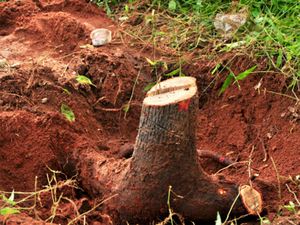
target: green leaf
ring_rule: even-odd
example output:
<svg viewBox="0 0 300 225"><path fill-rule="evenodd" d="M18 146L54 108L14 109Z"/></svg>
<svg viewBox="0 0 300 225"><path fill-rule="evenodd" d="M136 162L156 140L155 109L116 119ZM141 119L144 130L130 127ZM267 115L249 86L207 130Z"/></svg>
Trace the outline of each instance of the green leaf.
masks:
<svg viewBox="0 0 300 225"><path fill-rule="evenodd" d="M154 62L153 62L148 58L145 59L150 63L151 66L154 66L158 63Z"/></svg>
<svg viewBox="0 0 300 225"><path fill-rule="evenodd" d="M147 91L153 87L157 82L154 82L152 83L145 87L145 88L142 92L142 93Z"/></svg>
<svg viewBox="0 0 300 225"><path fill-rule="evenodd" d="M11 199L11 195L9 199L8 200L4 195L0 195L2 196L0 197L8 203L12 205L13 206L17 203L12 200L9 200Z"/></svg>
<svg viewBox="0 0 300 225"><path fill-rule="evenodd" d="M167 74L164 75L166 76L172 76L180 72L181 70L181 68L179 68Z"/></svg>
<svg viewBox="0 0 300 225"><path fill-rule="evenodd" d="M284 206L286 209L293 212L293 214L296 214L297 213L295 209L295 204L291 201L289 201L289 204L291 205Z"/></svg>
<svg viewBox="0 0 300 225"><path fill-rule="evenodd" d="M292 87L296 84L296 80L293 80L289 86L286 88L288 89Z"/></svg>
<svg viewBox="0 0 300 225"><path fill-rule="evenodd" d="M265 217L264 217L257 219L261 221L260 225L261 224L270 224L271 223L269 219Z"/></svg>
<svg viewBox="0 0 300 225"><path fill-rule="evenodd" d="M0 214L3 215L11 214L20 213L20 212L21 211L10 208L3 208L5 209L0 209Z"/></svg>
<svg viewBox="0 0 300 225"><path fill-rule="evenodd" d="M69 121L75 121L75 116L73 112L67 105L63 104L61 106L61 113L64 114Z"/></svg>
<svg viewBox="0 0 300 225"><path fill-rule="evenodd" d="M218 96L220 96L224 90L228 87L232 80L234 76L234 75L231 71L227 78L223 84L220 92Z"/></svg>
<svg viewBox="0 0 300 225"><path fill-rule="evenodd" d="M211 73L213 75L221 65L221 63L218 63Z"/></svg>
<svg viewBox="0 0 300 225"><path fill-rule="evenodd" d="M124 109L125 112L128 112L130 107L130 104L127 104Z"/></svg>
<svg viewBox="0 0 300 225"><path fill-rule="evenodd" d="M184 77L185 75L185 73L184 75L181 71L179 75L180 76Z"/></svg>
<svg viewBox="0 0 300 225"><path fill-rule="evenodd" d="M108 4L108 0L104 0L107 11L107 15L111 15L111 11Z"/></svg>
<svg viewBox="0 0 300 225"><path fill-rule="evenodd" d="M176 2L173 0L171 0L169 3L168 7L170 11L175 11L176 9Z"/></svg>
<svg viewBox="0 0 300 225"><path fill-rule="evenodd" d="M183 60L181 61L175 64L177 65L175 66L179 66L183 63L187 61L185 60Z"/></svg>
<svg viewBox="0 0 300 225"><path fill-rule="evenodd" d="M249 75L252 71L256 69L257 65L253 67L248 70L245 71L237 76L236 79L240 80L243 79Z"/></svg>
<svg viewBox="0 0 300 225"><path fill-rule="evenodd" d="M98 87L92 83L90 79L84 76L76 76L76 81L80 83L86 83L91 85L95 87Z"/></svg>
<svg viewBox="0 0 300 225"><path fill-rule="evenodd" d="M222 225L221 217L220 216L219 212L217 212L217 217L215 223L215 225Z"/></svg>
<svg viewBox="0 0 300 225"><path fill-rule="evenodd" d="M68 90L66 89L64 89L62 90L68 94L70 94Z"/></svg>
<svg viewBox="0 0 300 225"><path fill-rule="evenodd" d="M281 32L280 31L279 29L277 32L277 34L278 40L280 44L283 44L283 36Z"/></svg>
<svg viewBox="0 0 300 225"><path fill-rule="evenodd" d="M168 66L166 62L163 63L165 69L168 70Z"/></svg>
<svg viewBox="0 0 300 225"><path fill-rule="evenodd" d="M283 51L279 50L279 54L277 58L276 68L279 68L281 66L282 60L282 52Z"/></svg>

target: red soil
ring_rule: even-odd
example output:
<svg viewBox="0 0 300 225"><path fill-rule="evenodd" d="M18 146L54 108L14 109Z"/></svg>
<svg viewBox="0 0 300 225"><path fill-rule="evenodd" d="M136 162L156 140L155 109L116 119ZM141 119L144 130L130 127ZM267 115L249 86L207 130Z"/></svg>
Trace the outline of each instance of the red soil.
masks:
<svg viewBox="0 0 300 225"><path fill-rule="evenodd" d="M139 121L142 102L146 94L141 91L156 78L145 58L151 58L152 47L131 46L129 37L124 36L123 41L116 35L122 29L104 13L102 9L81 0L23 0L23 1L0 2L0 59L6 58L8 64L0 70L0 191L30 192L44 189L50 185L46 175L53 178L53 172L49 170L64 171L70 179L74 173L75 160L84 152L95 150L106 156L118 157L121 146L135 142ZM276 215L280 206L277 175L295 178L299 173L300 158L299 149L300 144L299 114L299 107L293 99L266 91L294 95L287 88L288 79L274 70L267 73L254 73L239 82L241 89L235 84L228 87L221 96L217 96L229 72L225 70L216 78L211 72L219 62L226 62L233 57L235 53L226 53L213 59L198 58L196 49L192 55L185 55L189 59L182 69L182 73L196 78L199 91L200 107L198 118L198 147L204 150L211 150L239 162L238 166L223 170L220 174L240 184L249 184L249 158L251 154L250 176L254 187L261 191L264 199L264 215L272 221ZM61 187L57 188L56 201L63 192L53 223L66 224L83 212L87 211L102 200L102 194L89 190L76 189L73 185L62 184L66 179L65 175L59 173L55 176ZM53 214L53 199L49 191L39 194L36 210L23 210L24 214L9 215L6 224L32 224L36 220L41 224ZM234 74L238 74L258 64L256 71L267 70L268 60L260 58L250 58L246 56L237 56L229 64ZM98 48L88 47L82 50L79 46L91 44L89 34L94 28L109 28L113 33L112 43ZM295 199L288 187L299 196L299 189L290 179L280 177L281 202L284 206ZM109 224L109 211L106 215L95 209L85 217L88 224ZM201 164L206 173L213 174L224 166L210 159L202 158ZM60 111L61 104L68 105L75 115L76 122L69 122ZM74 78L78 74L89 77L97 87L77 83ZM129 111L124 119L124 109L130 98L135 80L140 71L140 74ZM21 203L22 208L34 206L34 199ZM88 178L78 180L78 186L88 183ZM28 195L16 194L15 202ZM283 209L282 215L290 215L290 211ZM261 81L260 91L253 88ZM271 158L279 172L276 174ZM57 183L52 179L51 185ZM158 71L163 76L163 70ZM6 220L0 216L0 221Z"/></svg>

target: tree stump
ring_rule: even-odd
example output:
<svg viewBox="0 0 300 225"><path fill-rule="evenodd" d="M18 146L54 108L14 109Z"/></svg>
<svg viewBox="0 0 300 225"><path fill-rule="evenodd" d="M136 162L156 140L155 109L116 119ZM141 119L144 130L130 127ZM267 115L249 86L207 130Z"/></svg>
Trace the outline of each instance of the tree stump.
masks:
<svg viewBox="0 0 300 225"><path fill-rule="evenodd" d="M106 159L102 157L92 159L85 157L85 162L81 167L94 165L93 175L85 173L80 176L98 177L87 184L102 194L118 194L114 202L108 202L108 207L116 212L115 221L122 224L134 224L138 223L145 224L155 220L162 220L169 215L169 208L167 204L169 189L171 185L170 200L170 208L175 212L193 221L215 221L218 211L221 215L226 216L238 194L238 186L224 182L220 184L217 179L206 174L200 166L196 146L196 138L198 107L198 100L196 79L191 77L177 77L162 82L153 87L148 93L143 103L138 133L132 158L125 160ZM239 215L247 213L239 197L232 210L232 214ZM114 165L114 171L110 168Z"/></svg>

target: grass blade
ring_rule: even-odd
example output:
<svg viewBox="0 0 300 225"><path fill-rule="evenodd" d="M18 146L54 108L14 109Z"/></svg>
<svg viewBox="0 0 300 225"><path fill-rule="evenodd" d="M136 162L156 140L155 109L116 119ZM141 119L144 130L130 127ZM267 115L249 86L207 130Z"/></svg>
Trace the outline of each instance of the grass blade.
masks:
<svg viewBox="0 0 300 225"><path fill-rule="evenodd" d="M164 75L166 76L172 76L180 72L181 70L181 68L179 68L167 74Z"/></svg>
<svg viewBox="0 0 300 225"><path fill-rule="evenodd" d="M252 71L256 69L257 65L253 67L248 70L245 71L237 76L236 79L240 80L243 79L249 75Z"/></svg>
<svg viewBox="0 0 300 225"><path fill-rule="evenodd" d="M227 87L228 87L232 80L234 76L232 72L231 71L227 78L223 84L220 92L218 96L220 96Z"/></svg>
<svg viewBox="0 0 300 225"><path fill-rule="evenodd" d="M154 82L152 83L145 87L145 88L142 92L142 93L147 91L153 87L157 82Z"/></svg>

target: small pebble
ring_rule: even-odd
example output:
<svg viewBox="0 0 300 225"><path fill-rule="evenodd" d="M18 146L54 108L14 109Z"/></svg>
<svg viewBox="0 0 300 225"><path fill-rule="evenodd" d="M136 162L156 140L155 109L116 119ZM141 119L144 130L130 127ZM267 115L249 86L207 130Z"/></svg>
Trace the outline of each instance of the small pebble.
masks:
<svg viewBox="0 0 300 225"><path fill-rule="evenodd" d="M47 103L48 99L47 98L43 98L41 102L44 104Z"/></svg>
<svg viewBox="0 0 300 225"><path fill-rule="evenodd" d="M97 47L99 46L106 45L106 44L111 42L111 34L112 32L110 30L102 28L94 30L93 30L91 34L90 35L91 40L92 38L92 42L93 46Z"/></svg>

